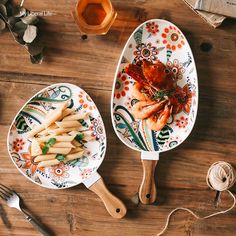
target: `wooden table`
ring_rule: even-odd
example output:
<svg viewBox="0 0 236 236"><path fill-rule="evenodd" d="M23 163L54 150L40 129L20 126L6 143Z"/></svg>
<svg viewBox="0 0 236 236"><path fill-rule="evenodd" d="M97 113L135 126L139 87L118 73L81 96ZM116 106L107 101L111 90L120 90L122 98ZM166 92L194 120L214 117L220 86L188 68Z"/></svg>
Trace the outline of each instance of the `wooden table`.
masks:
<svg viewBox="0 0 236 236"><path fill-rule="evenodd" d="M109 33L105 36L89 37L88 41L82 41L70 13L76 1L60 0L25 1L25 7L37 11L47 10L56 13L52 16L44 17L44 22L41 26L44 41L46 45L45 54L45 59L42 65L31 65L25 50L16 44L9 33L0 36L0 68L1 72L0 79L1 128L0 139L1 146L0 153L1 158L0 167L0 182L14 189L24 200L24 205L48 227L58 236L72 235L93 236L91 235L114 236L126 235L131 236L154 236L161 230L165 222L167 214L174 208L180 206L188 207L201 215L206 215L221 209L226 209L233 202L224 192L219 209L214 209L212 203L215 193L208 188L205 181L206 172L212 163L219 160L224 160L236 165L235 155L236 151L235 139L236 131L236 111L235 107L236 99L235 63L236 43L236 21L228 20L220 29L213 29L199 17L192 12L181 0L170 1L140 0L113 0L114 5L118 12L118 17ZM199 109L196 125L188 139L179 147L162 155L157 167L156 176L158 183L158 202L153 205L135 205L131 200L137 191L141 180L142 167L139 159L140 154L124 146L117 138L112 128L110 114L110 104L111 88L116 67L122 48L134 28L147 19L163 18L173 22L184 32L192 48L198 70L200 94ZM109 216L99 198L82 185L68 190L50 190L42 188L32 183L19 173L8 156L6 144L6 139L9 126L16 113L27 99L42 88L56 82L69 82L80 86L86 90L93 98L100 110L105 122L108 139L108 148L106 157L99 171L103 176L110 190L124 201L128 209L128 214L124 219L116 220ZM236 234L236 209L229 213L210 219L202 221L195 221L191 215L185 212L178 212L173 217L168 230L165 235L212 235L231 236ZM8 208L1 200L1 212L6 212L5 225L0 218L0 235L40 235L22 217L17 210Z"/></svg>

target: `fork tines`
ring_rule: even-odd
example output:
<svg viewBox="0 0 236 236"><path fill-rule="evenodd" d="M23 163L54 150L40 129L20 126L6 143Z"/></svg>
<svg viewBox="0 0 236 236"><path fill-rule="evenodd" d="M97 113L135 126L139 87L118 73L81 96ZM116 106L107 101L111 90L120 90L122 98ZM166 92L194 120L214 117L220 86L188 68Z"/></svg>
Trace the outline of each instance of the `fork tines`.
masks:
<svg viewBox="0 0 236 236"><path fill-rule="evenodd" d="M0 197L5 200L6 200L13 194L12 190L9 189L9 188L2 184L0 184Z"/></svg>

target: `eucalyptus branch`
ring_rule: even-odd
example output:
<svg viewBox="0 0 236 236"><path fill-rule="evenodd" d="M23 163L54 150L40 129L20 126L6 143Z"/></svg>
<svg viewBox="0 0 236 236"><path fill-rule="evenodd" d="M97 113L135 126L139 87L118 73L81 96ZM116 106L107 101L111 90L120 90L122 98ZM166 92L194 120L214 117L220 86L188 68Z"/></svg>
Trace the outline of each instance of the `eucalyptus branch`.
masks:
<svg viewBox="0 0 236 236"><path fill-rule="evenodd" d="M0 18L1 28L0 33L7 27L15 41L23 47L27 51L30 56L31 62L35 64L41 63L43 59L43 55L42 52L44 47L43 46L38 35L38 27L36 26L39 20L36 16L28 14L27 16L28 11L22 7L25 0L22 0L20 5L14 5L6 0L4 4L0 4Z"/></svg>
<svg viewBox="0 0 236 236"><path fill-rule="evenodd" d="M16 38L12 30L11 29L11 25L9 23L1 13L0 14L0 15L6 24L10 32L16 43L23 47L28 53L30 56L34 56L31 54L30 53L25 45L20 44L16 39Z"/></svg>

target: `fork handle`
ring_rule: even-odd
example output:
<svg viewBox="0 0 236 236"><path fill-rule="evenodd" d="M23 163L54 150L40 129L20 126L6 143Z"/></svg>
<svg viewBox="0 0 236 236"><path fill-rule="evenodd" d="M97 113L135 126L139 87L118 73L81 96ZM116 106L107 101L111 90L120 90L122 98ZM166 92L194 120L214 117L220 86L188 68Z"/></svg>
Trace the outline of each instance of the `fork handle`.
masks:
<svg viewBox="0 0 236 236"><path fill-rule="evenodd" d="M48 230L40 223L35 219L28 213L24 210L22 210L22 211L25 216L26 220L32 224L34 228L40 232L43 236L52 236L52 234L48 232Z"/></svg>

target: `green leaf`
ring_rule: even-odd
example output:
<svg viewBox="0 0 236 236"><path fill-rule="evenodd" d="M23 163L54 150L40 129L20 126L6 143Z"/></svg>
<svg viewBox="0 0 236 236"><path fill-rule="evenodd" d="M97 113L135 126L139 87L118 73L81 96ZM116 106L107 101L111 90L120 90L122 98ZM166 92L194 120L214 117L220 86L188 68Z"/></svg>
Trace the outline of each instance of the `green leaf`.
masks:
<svg viewBox="0 0 236 236"><path fill-rule="evenodd" d="M16 6L15 8L14 6L13 12L13 16L16 17L21 17L25 15L26 13L26 9L20 6Z"/></svg>
<svg viewBox="0 0 236 236"><path fill-rule="evenodd" d="M56 157L57 160L61 162L64 161L65 157L65 155L61 154L57 154Z"/></svg>
<svg viewBox="0 0 236 236"><path fill-rule="evenodd" d="M19 44L24 45L26 44L22 37L21 36L17 36L16 38L15 36L15 39Z"/></svg>
<svg viewBox="0 0 236 236"><path fill-rule="evenodd" d="M4 21L0 18L0 31L3 31L5 29L6 25Z"/></svg>
<svg viewBox="0 0 236 236"><path fill-rule="evenodd" d="M27 48L30 54L30 55L35 56L41 53L42 53L44 46L42 42L38 36L37 36L35 40L31 43L27 44Z"/></svg>
<svg viewBox="0 0 236 236"><path fill-rule="evenodd" d="M82 133L80 133L75 136L75 140L79 142L84 138L84 134Z"/></svg>
<svg viewBox="0 0 236 236"><path fill-rule="evenodd" d="M21 21L20 21L16 23L13 28L13 32L21 36L23 36L25 32L26 28L27 30L27 25L25 24Z"/></svg>
<svg viewBox="0 0 236 236"><path fill-rule="evenodd" d="M47 141L46 145L49 146L53 146L56 142L56 138L51 138Z"/></svg>
<svg viewBox="0 0 236 236"><path fill-rule="evenodd" d="M16 23L20 21L19 19L12 16L8 17L8 23L12 29L14 27Z"/></svg>
<svg viewBox="0 0 236 236"><path fill-rule="evenodd" d="M47 154L47 153L49 149L50 148L46 145L42 148L42 152L44 155Z"/></svg>
<svg viewBox="0 0 236 236"><path fill-rule="evenodd" d="M3 15L1 16L5 18L6 21L7 15L7 10L5 5L1 4L0 5L0 14Z"/></svg>
<svg viewBox="0 0 236 236"><path fill-rule="evenodd" d="M41 64L43 60L44 57L42 53L38 53L40 54L34 55L32 56L31 54L30 58L32 63L35 64Z"/></svg>
<svg viewBox="0 0 236 236"><path fill-rule="evenodd" d="M37 24L39 20L36 16L32 15L28 15L28 16L21 18L21 21L26 24L29 25L33 25Z"/></svg>
<svg viewBox="0 0 236 236"><path fill-rule="evenodd" d="M37 34L37 27L33 25L27 25L27 27L25 31L23 36L23 40L27 43L29 43L34 42L32 41L36 38Z"/></svg>
<svg viewBox="0 0 236 236"><path fill-rule="evenodd" d="M7 0L0 0L0 4L4 4L4 5L9 1Z"/></svg>

